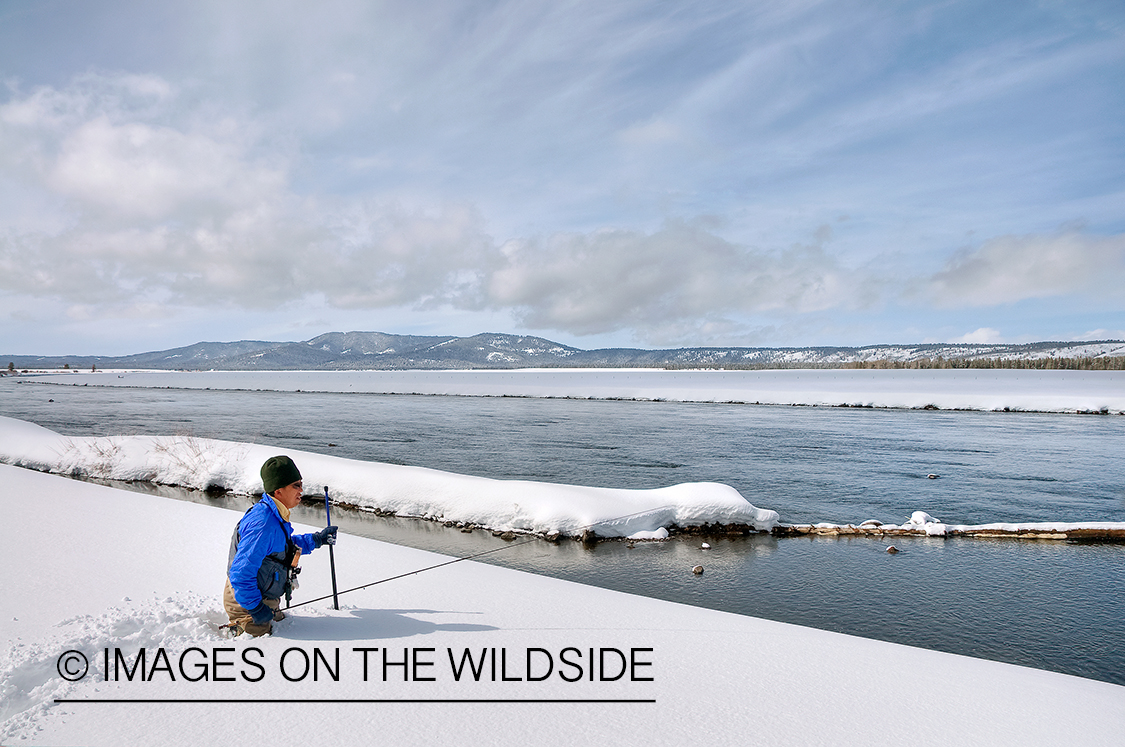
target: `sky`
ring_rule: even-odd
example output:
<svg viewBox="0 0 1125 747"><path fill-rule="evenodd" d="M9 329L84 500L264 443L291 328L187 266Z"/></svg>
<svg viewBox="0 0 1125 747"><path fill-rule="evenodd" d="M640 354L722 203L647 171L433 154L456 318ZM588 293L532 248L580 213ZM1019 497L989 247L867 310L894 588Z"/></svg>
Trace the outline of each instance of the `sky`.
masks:
<svg viewBox="0 0 1125 747"><path fill-rule="evenodd" d="M129 0L0 0L0 353L118 355L211 341L304 340L326 332L359 330L432 335L531 334L579 347L786 346L1125 339L1125 6L1118 2L776 2L512 1L133 2Z"/></svg>

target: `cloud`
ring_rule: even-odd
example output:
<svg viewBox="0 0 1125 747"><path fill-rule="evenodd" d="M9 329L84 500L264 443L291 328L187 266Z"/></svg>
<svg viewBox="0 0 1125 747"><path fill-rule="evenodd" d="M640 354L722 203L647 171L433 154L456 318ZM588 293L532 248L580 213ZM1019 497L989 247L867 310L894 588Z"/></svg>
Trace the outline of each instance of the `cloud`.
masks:
<svg viewBox="0 0 1125 747"><path fill-rule="evenodd" d="M1023 300L1077 294L1096 294L1105 299L1125 300L1125 235L1093 236L1073 231L1054 235L1003 236L985 242L977 249L963 250L952 257L944 270L927 279L925 293L937 307L954 308L962 306L992 306L1015 303Z"/></svg>
<svg viewBox="0 0 1125 747"><path fill-rule="evenodd" d="M1075 340L1088 341L1113 340L1125 340L1125 329L1110 329L1101 328L1088 331L1074 337Z"/></svg>
<svg viewBox="0 0 1125 747"><path fill-rule="evenodd" d="M949 342L974 343L998 343L1004 340L999 330L987 327L983 327L952 340Z"/></svg>
<svg viewBox="0 0 1125 747"><path fill-rule="evenodd" d="M324 293L330 305L342 308L381 308L395 306L433 306L459 301L461 305L474 305L481 273L496 256L495 244L484 230L482 218L471 208L461 205L446 205L428 210L409 210L397 205L366 201L343 206L334 214L327 215L331 234L300 259L303 288Z"/></svg>
<svg viewBox="0 0 1125 747"><path fill-rule="evenodd" d="M0 108L0 130L7 144L4 171L20 176L30 189L45 190L67 201L69 210L86 221L133 226L150 222L187 221L219 217L277 196L284 187L288 162L285 154L273 150L270 160L251 152L260 129L254 122L214 116L203 107L183 101L170 83L153 76L84 74L62 90L44 86L25 96L16 95Z"/></svg>
<svg viewBox="0 0 1125 747"><path fill-rule="evenodd" d="M190 132L138 122L114 123L105 116L99 116L70 131L60 144L58 154L46 178L58 194L74 199L88 209L106 212L124 219L165 219L185 212L190 214L225 208L229 210L250 204L278 190L284 182L284 172L248 162L237 144L204 133Z"/></svg>
<svg viewBox="0 0 1125 747"><path fill-rule="evenodd" d="M725 330L731 313L785 309L801 313L857 303L857 278L824 249L832 231L819 228L812 242L777 251L758 251L734 244L711 232L708 221L671 221L655 232L608 228L585 233L557 233L497 243L487 232L485 219L470 205L449 202L411 207L370 197L299 196L289 181L293 157L257 135L266 129L254 120L209 120L205 106L183 101L173 86L153 77L87 75L62 90L44 87L0 106L1 135L12 144L4 173L53 213L34 230L17 230L14 219L0 239L0 286L14 292L65 299L89 315L97 304L160 303L274 308L317 293L338 308L434 307L443 305L468 310L509 310L534 327L586 334L630 328L658 331L674 324Z"/></svg>
<svg viewBox="0 0 1125 747"><path fill-rule="evenodd" d="M407 197L386 197L373 189L337 193L297 183L294 174L308 172L305 157L264 119L223 109L156 76L84 74L65 86L13 92L0 109L0 199L0 223L0 289L11 295L64 300L74 319L153 317L173 307L272 310L316 299L331 309L456 309L490 318L506 313L528 329L601 336L625 330L649 344L701 343L786 334L807 320L894 304L903 295L940 308L1005 305L1032 298L1099 295L1118 303L1125 287L1125 236L1094 236L1076 230L1046 235L1001 236L952 256L943 271L913 279L876 262L857 264L839 251L832 228L795 209L787 220L804 241L755 245L723 237L724 220L668 218L656 229L641 230L611 218L592 230L545 229L498 239L475 203L419 189ZM618 132L621 140L637 145L659 145L687 135L678 124L654 115ZM989 341L1000 334L984 325L964 340ZM1007 323L979 318L960 329L987 323L1008 329Z"/></svg>
<svg viewBox="0 0 1125 747"><path fill-rule="evenodd" d="M271 291L292 289L276 279L285 274L285 262L274 259L305 250L326 232L309 219L301 199L288 188L286 153L258 147L256 122L210 117L203 106L183 103L171 85L151 76L90 74L61 89L42 87L27 95L16 94L0 108L0 137L6 144L2 176L26 197L21 205L0 207L0 218L7 229L0 237L0 288L90 304L117 304L138 299L203 304L262 288ZM30 204L42 213L35 221L14 213Z"/></svg>
<svg viewBox="0 0 1125 747"><path fill-rule="evenodd" d="M843 267L821 244L831 232L818 231L818 241L774 252L752 250L729 242L694 223L671 221L654 233L607 229L586 234L560 234L545 240L510 241L501 248L502 261L493 268L482 288L485 306L513 308L531 328L560 329L577 334L596 334L626 327L657 334L664 325L691 323L724 326L729 323L725 315L775 311L806 313L839 306L856 307L872 301L879 281Z"/></svg>

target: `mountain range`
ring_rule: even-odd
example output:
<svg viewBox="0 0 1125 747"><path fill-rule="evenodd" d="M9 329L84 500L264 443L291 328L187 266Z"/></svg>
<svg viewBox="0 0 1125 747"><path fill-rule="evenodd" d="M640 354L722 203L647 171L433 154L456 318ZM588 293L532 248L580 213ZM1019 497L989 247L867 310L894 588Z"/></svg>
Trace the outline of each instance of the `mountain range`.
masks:
<svg viewBox="0 0 1125 747"><path fill-rule="evenodd" d="M988 344L944 343L850 347L699 347L655 350L626 348L583 350L538 337L503 334L480 334L469 337L396 335L377 332L330 332L302 342L241 341L237 342L201 342L181 348L122 356L0 356L0 367L6 363L17 369L96 368L219 370L449 369L574 368L784 368L839 367L880 362L905 363L943 359L947 361L997 360L1014 361L1050 358L1114 358L1125 356L1125 341L1065 342L1042 342L1022 344Z"/></svg>

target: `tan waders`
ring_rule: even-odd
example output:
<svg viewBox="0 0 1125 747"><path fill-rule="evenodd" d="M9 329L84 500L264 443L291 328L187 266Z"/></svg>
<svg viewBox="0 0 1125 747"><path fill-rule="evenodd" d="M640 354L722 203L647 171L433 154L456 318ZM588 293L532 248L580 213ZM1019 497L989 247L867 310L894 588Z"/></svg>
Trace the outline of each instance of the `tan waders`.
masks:
<svg viewBox="0 0 1125 747"><path fill-rule="evenodd" d="M227 579L224 589L223 598L224 608L230 621L229 631L232 636L236 636L244 632L256 637L272 633L272 622L261 624L255 623L249 612L236 601L229 579ZM285 613L279 609L281 600L265 598L262 600L266 605L274 610L274 620L279 621L285 618Z"/></svg>

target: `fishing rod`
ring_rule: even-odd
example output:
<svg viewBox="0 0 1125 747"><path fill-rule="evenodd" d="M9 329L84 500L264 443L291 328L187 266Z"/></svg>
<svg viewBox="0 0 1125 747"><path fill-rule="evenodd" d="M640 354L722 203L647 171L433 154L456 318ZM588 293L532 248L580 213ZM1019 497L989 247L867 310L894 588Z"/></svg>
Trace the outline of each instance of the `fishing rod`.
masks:
<svg viewBox="0 0 1125 747"><path fill-rule="evenodd" d="M339 595L361 590L377 585L465 561L470 560L516 547L538 541L540 536L533 536L522 541L466 556L449 560L430 566L403 573L342 591L337 592L335 588L335 578L333 577L333 593L291 605L286 609L291 609L331 598L337 600ZM673 507L669 505L662 506L591 523L577 528L583 531L599 525L614 523L622 520Z"/></svg>
<svg viewBox="0 0 1125 747"><path fill-rule="evenodd" d="M334 535L329 543L329 550L332 586L333 608L339 611L334 555L334 546L335 542ZM328 486L324 486L324 492L326 512L327 527L331 527L330 509L329 502L329 491Z"/></svg>

